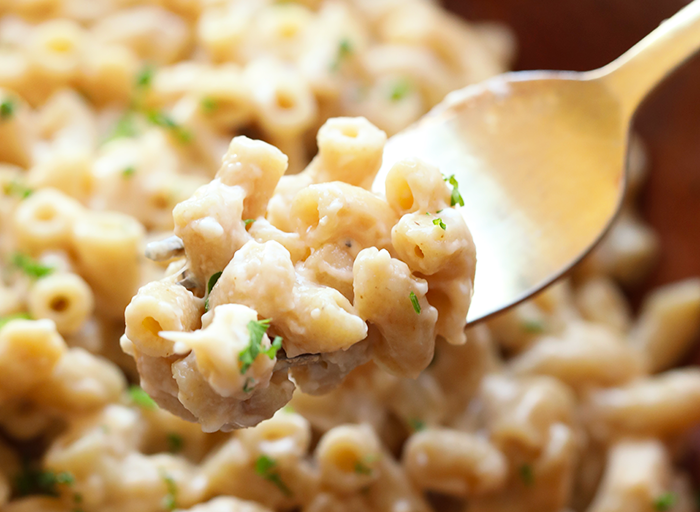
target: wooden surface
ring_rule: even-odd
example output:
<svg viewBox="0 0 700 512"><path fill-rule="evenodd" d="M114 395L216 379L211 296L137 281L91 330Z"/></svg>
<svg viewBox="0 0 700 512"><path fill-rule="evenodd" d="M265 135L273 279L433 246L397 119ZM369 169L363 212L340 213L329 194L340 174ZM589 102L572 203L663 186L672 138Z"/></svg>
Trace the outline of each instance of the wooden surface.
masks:
<svg viewBox="0 0 700 512"><path fill-rule="evenodd" d="M700 56L696 56L664 83L645 103L637 116L635 128L643 137L648 146L651 162L651 176L642 196L641 211L661 236L662 252L659 264L640 292L658 285L686 277L700 275ZM469 19L505 22L515 30L519 43L519 53L515 69L589 70L602 66L621 54L688 2L683 0L444 0L447 7Z"/></svg>

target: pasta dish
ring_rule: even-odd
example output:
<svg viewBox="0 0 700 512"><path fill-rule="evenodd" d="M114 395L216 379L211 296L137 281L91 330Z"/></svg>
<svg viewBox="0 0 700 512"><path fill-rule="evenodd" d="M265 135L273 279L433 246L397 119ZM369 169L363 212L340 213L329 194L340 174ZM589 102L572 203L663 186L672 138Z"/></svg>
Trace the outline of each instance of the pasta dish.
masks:
<svg viewBox="0 0 700 512"><path fill-rule="evenodd" d="M526 302L483 323L464 329L479 254L460 209L462 182L408 153L388 172L384 196L370 191L388 138L418 119L450 92L508 70L515 44L507 27L459 20L430 0L8 0L0 6L0 512L298 512L574 512L687 512L695 509L692 478L685 462L694 427L700 422L700 370L679 366L700 332L700 279L690 279L653 290L634 314L623 291L644 279L659 252L656 235L641 219L634 206L647 169L643 142L633 137L629 160L630 185L620 218L602 242L571 275Z"/></svg>

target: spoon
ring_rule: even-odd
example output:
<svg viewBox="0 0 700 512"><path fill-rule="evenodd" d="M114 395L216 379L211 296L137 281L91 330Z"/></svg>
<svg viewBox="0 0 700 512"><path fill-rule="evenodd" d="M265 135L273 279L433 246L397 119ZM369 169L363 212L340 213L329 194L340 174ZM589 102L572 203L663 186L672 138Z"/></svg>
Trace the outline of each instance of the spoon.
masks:
<svg viewBox="0 0 700 512"><path fill-rule="evenodd" d="M392 165L402 157L415 156L439 167L445 176L456 175L465 204L461 211L471 231L477 250L475 291L467 322L480 321L523 301L568 272L601 240L618 212L626 188L625 165L630 122L639 104L670 72L700 48L700 0L695 0L665 22L621 57L605 67L589 72L519 72L502 75L452 93L419 122L391 138L385 148L383 164L372 189L383 194L385 177Z"/></svg>

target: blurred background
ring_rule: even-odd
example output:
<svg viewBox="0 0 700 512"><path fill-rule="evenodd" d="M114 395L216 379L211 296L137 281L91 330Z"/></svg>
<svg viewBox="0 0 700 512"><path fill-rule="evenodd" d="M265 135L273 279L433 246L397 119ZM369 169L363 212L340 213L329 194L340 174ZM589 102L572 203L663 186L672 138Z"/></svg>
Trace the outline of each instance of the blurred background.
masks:
<svg viewBox="0 0 700 512"><path fill-rule="evenodd" d="M635 130L641 134L649 152L651 172L647 186L643 193L641 208L644 216L658 232L661 242L661 257L656 268L640 290L633 290L635 303L644 291L664 283L700 274L700 55L696 55L649 97L636 116ZM514 69L590 70L607 64L632 46L667 18L690 2L683 0L444 0L447 7L471 20L504 22L516 32L519 52Z"/></svg>

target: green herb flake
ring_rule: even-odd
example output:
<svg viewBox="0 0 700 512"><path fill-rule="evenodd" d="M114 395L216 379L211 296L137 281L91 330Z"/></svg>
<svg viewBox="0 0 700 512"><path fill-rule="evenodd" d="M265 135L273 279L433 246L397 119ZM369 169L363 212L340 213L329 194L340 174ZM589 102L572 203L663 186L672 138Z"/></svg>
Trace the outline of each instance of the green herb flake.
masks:
<svg viewBox="0 0 700 512"><path fill-rule="evenodd" d="M290 414L295 414L296 412L293 406L288 404L282 408L283 412Z"/></svg>
<svg viewBox="0 0 700 512"><path fill-rule="evenodd" d="M146 410L156 410L158 407L154 400L139 386L135 385L131 385L128 389L128 393L131 401L134 405Z"/></svg>
<svg viewBox="0 0 700 512"><path fill-rule="evenodd" d="M367 465L367 462L359 460L355 463L355 472L359 475L371 475L372 473L372 468Z"/></svg>
<svg viewBox="0 0 700 512"><path fill-rule="evenodd" d="M286 496L292 496L292 492L285 484L282 480L279 473L275 469L277 465L275 460L265 455L261 455L255 462L255 471L257 475L272 483Z"/></svg>
<svg viewBox="0 0 700 512"><path fill-rule="evenodd" d="M246 393L250 393L253 389L254 383L255 385L255 380L252 378L247 378L245 382L243 387L243 391Z"/></svg>
<svg viewBox="0 0 700 512"><path fill-rule="evenodd" d="M426 424L424 421L417 418L412 418L408 420L408 421L410 428L415 432L419 432L426 429Z"/></svg>
<svg viewBox="0 0 700 512"><path fill-rule="evenodd" d="M147 120L152 124L168 130L182 143L188 143L192 140L193 136L191 132L178 124L168 115L162 112L156 111L149 111L145 114Z"/></svg>
<svg viewBox="0 0 700 512"><path fill-rule="evenodd" d="M459 206L464 206L464 201L459 191L459 185L454 174L449 177L443 179L446 181L452 186L451 199L451 206L455 206L455 205L459 204Z"/></svg>
<svg viewBox="0 0 700 512"><path fill-rule="evenodd" d="M282 348L282 338L278 336L274 338L269 349L265 350L262 347L262 339L270 325L270 318L258 321L251 320L247 326L250 337L249 343L245 350L240 353L238 358L242 365L240 370L243 375L253 363L259 354L266 354L270 359L274 359L278 350Z"/></svg>
<svg viewBox="0 0 700 512"><path fill-rule="evenodd" d="M0 318L0 328L4 327L5 325L14 320L21 319L31 320L31 316L27 313L18 313L10 315Z"/></svg>
<svg viewBox="0 0 700 512"><path fill-rule="evenodd" d="M169 452L175 454L180 453L183 449L184 445L184 441L182 436L176 433L168 433L166 437Z"/></svg>
<svg viewBox="0 0 700 512"><path fill-rule="evenodd" d="M5 98L0 104L0 120L7 120L11 118L14 114L16 106L13 100L9 98Z"/></svg>
<svg viewBox="0 0 700 512"><path fill-rule="evenodd" d="M211 292L221 276L222 272L221 271L212 275L209 280L207 286L207 292L205 302L205 311L209 311L210 307L209 302L209 297Z"/></svg>
<svg viewBox="0 0 700 512"><path fill-rule="evenodd" d="M438 218L433 220L433 224L440 227L441 229L446 230L446 226L442 219L440 218Z"/></svg>
<svg viewBox="0 0 700 512"><path fill-rule="evenodd" d="M135 175L136 171L135 167L131 166L129 166L122 171L122 176L126 179L130 178Z"/></svg>
<svg viewBox="0 0 700 512"><path fill-rule="evenodd" d="M421 312L421 307L418 299L416 295L412 290L409 295L410 300L412 304L414 311L418 314L422 313Z"/></svg>
<svg viewBox="0 0 700 512"><path fill-rule="evenodd" d="M152 84L153 78L155 73L155 69L153 65L147 64L142 68L136 76L135 80L135 84L137 88L141 89L145 89L149 88Z"/></svg>
<svg viewBox="0 0 700 512"><path fill-rule="evenodd" d="M128 111L117 121L111 133L104 142L108 142L115 139L122 138L130 138L138 135L133 112Z"/></svg>
<svg viewBox="0 0 700 512"><path fill-rule="evenodd" d="M393 86L391 90L390 97L391 101L396 102L403 100L410 92L412 88L411 83L406 79L401 79L396 82Z"/></svg>
<svg viewBox="0 0 700 512"><path fill-rule="evenodd" d="M532 466L528 464L523 464L519 469L519 475L525 486L530 487L534 485L535 481L534 472Z"/></svg>
<svg viewBox="0 0 700 512"><path fill-rule="evenodd" d="M249 227L248 226L256 221L256 219L245 219L243 220L245 227Z"/></svg>
<svg viewBox="0 0 700 512"><path fill-rule="evenodd" d="M178 490L177 485L174 479L168 474L163 470L161 470L161 477L165 483L167 492L163 499L162 506L168 511L174 511L177 507L177 498Z"/></svg>
<svg viewBox="0 0 700 512"><path fill-rule="evenodd" d="M42 495L57 497L61 494L56 486L62 485L71 486L76 482L74 476L69 472L63 472L55 473L49 470L45 471L31 466L25 462L21 472L15 478L15 486L19 496Z"/></svg>
<svg viewBox="0 0 700 512"><path fill-rule="evenodd" d="M331 65L331 71L335 72L339 70L343 62L353 54L354 50L351 42L348 38L344 38L339 42L336 55L334 60Z"/></svg>
<svg viewBox="0 0 700 512"><path fill-rule="evenodd" d="M4 184L3 191L5 195L10 196L15 196L21 199L25 199L30 196L33 192L33 190L25 185L13 180L11 182Z"/></svg>
<svg viewBox="0 0 700 512"><path fill-rule="evenodd" d="M202 99L200 104L203 111L207 113L212 113L217 110L219 105L217 101L210 97L206 97Z"/></svg>
<svg viewBox="0 0 700 512"><path fill-rule="evenodd" d="M55 271L55 268L41 264L41 263L27 255L22 253L15 253L12 257L12 265L24 272L29 278L38 279L49 275Z"/></svg>
<svg viewBox="0 0 700 512"><path fill-rule="evenodd" d="M656 511L663 512L671 510L677 501L677 494L670 492L666 492L657 497L654 502L654 508Z"/></svg>
<svg viewBox="0 0 700 512"><path fill-rule="evenodd" d="M530 320L525 320L522 324L522 328L526 333L535 334L543 333L545 330L545 326L542 321L538 320L528 319Z"/></svg>

